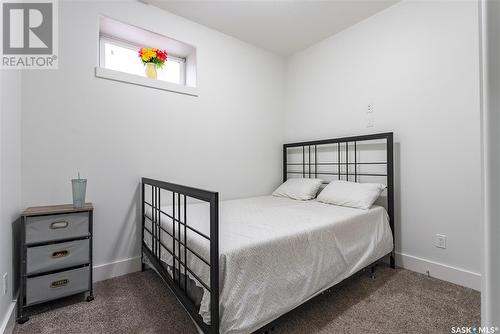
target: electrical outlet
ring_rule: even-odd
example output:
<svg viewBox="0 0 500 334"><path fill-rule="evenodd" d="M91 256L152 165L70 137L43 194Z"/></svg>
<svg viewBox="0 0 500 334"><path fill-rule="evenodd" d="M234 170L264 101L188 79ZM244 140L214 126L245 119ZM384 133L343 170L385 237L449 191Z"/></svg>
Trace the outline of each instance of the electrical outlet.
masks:
<svg viewBox="0 0 500 334"><path fill-rule="evenodd" d="M370 128L374 127L374 119L372 118L368 118L367 121L367 126L365 127Z"/></svg>
<svg viewBox="0 0 500 334"><path fill-rule="evenodd" d="M436 234L435 241L435 246L439 248L446 249L446 235L438 234Z"/></svg>
<svg viewBox="0 0 500 334"><path fill-rule="evenodd" d="M2 277L2 294L5 295L7 294L8 284L8 273L4 273Z"/></svg>

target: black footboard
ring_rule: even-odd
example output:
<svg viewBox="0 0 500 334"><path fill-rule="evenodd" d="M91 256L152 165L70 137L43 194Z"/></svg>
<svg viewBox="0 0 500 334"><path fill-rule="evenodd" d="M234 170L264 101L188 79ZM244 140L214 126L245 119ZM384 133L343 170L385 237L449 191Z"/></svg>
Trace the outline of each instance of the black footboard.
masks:
<svg viewBox="0 0 500 334"><path fill-rule="evenodd" d="M204 333L219 333L220 324L219 315L219 236L218 193L150 179L142 178L142 260L149 262L175 294L184 307ZM393 132L358 136L284 144L283 149L283 182L290 176L308 178L321 178L326 184L334 179L355 182L371 182L369 178L382 178L387 186L387 209L390 227L395 241L394 180ZM206 228L205 232L195 228L193 222L189 223L189 215L185 208L194 200L201 201L209 204L209 220L196 225ZM199 312L199 308L204 289L210 293L210 323L205 323ZM202 278L188 264L188 258L199 260L209 267L209 274L205 270ZM209 248L204 246L202 256L193 247L194 240L186 236L195 234L196 238L204 242L209 242ZM394 248L390 254L390 266L395 269ZM372 152L367 156L370 160L361 159L361 151ZM274 325L268 324L258 332L266 331ZM168 261L162 261L162 255L168 255ZM379 155L371 154L382 150ZM203 277L208 281L208 275L210 282L204 282Z"/></svg>
<svg viewBox="0 0 500 334"><path fill-rule="evenodd" d="M218 193L155 180L142 177L142 264L146 260L150 263L170 288L187 311L204 333L219 333L219 251L218 228ZM190 198L209 203L210 209L210 234L208 235L190 226L188 222L187 209ZM205 323L199 313L199 301L190 289L190 282L195 281L197 286L202 286L210 292L210 324ZM210 242L210 253L209 260L190 248L187 235L194 232ZM187 265L188 253L195 256L210 267L210 282L205 282ZM161 260L163 252L168 252L172 259L173 264L167 264ZM169 205L172 209L172 214L161 208L166 200L165 196L169 196ZM167 234L169 240L163 240ZM172 246L167 246L170 240ZM165 224L170 224L166 229Z"/></svg>

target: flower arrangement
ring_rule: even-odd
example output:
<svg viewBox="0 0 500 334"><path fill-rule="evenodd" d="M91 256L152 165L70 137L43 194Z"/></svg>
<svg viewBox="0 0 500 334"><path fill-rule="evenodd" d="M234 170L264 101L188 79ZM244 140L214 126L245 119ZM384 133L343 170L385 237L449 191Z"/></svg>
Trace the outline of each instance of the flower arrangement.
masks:
<svg viewBox="0 0 500 334"><path fill-rule="evenodd" d="M157 68L162 68L167 58L167 51L165 50L160 50L156 48L140 48L139 52L139 56L144 65L151 63L155 64Z"/></svg>

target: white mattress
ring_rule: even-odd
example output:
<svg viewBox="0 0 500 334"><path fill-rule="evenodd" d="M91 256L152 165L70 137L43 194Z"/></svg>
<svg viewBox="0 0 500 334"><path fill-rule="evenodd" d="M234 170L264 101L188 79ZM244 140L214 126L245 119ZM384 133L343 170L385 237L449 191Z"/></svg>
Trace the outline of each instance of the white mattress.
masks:
<svg viewBox="0 0 500 334"><path fill-rule="evenodd" d="M270 196L220 202L219 234L220 300L220 333L251 333L337 283L390 252L394 246L387 213L383 207L375 206L368 210L355 209L326 204L315 201L300 201ZM187 224L209 235L209 206L204 204L188 205ZM209 241L188 230L188 246L209 259ZM188 252L188 265L200 278L209 284L209 267ZM211 295L205 290L199 313L206 322L210 323L209 304ZM162 252L162 260L172 265L171 256L166 252ZM171 222L165 216L161 224L171 232ZM163 233L162 239L172 249L171 238ZM164 211L171 213L172 207L163 207ZM146 236L145 240L148 244L151 240Z"/></svg>

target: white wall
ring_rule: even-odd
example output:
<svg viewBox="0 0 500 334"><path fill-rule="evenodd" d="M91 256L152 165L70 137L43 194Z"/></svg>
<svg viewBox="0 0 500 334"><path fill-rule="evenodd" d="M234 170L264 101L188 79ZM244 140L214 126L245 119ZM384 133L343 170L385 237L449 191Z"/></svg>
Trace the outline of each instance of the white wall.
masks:
<svg viewBox="0 0 500 334"><path fill-rule="evenodd" d="M281 146L283 139L282 115L283 105L283 59L215 31L136 1L108 2L60 2L60 69L51 71L26 71L23 75L23 124L22 149L23 205L28 206L71 202L70 180L79 170L88 180L88 199L95 204L95 261L97 265L139 256L139 234L136 228L140 177L144 176L219 191L223 199L269 193L281 179ZM197 47L198 83L199 98L96 78L93 72L98 60L98 26L100 14L177 39Z"/></svg>
<svg viewBox="0 0 500 334"><path fill-rule="evenodd" d="M397 163L396 168L397 190L396 251L404 256L398 256L399 264L418 271L430 270L431 275L479 289L481 226L479 78L478 15L477 3L473 1L405 1L391 7L344 31L288 59L285 68L286 124L286 140L301 140L390 131L395 132ZM436 233L444 234L448 237L446 250L436 248L433 244ZM367 106L370 102L374 104L374 128L367 128Z"/></svg>
<svg viewBox="0 0 500 334"><path fill-rule="evenodd" d="M21 211L21 99L21 75L18 71L0 70L0 189L0 333L7 332L12 328L13 323L8 323L13 309L13 289L12 242L12 225L18 218ZM2 295L2 278L4 273L8 273L8 294Z"/></svg>
<svg viewBox="0 0 500 334"><path fill-rule="evenodd" d="M484 166L485 170L484 179L485 219L483 260L482 309L482 322L484 326L500 326L500 279L500 243L500 208L498 204L500 200L500 177L498 172L500 168L500 44L498 37L500 30L500 1L482 1L483 7L483 19L482 23L483 33L483 58L484 62L483 113Z"/></svg>
<svg viewBox="0 0 500 334"><path fill-rule="evenodd" d="M281 142L388 131L394 131L397 144L397 248L399 264L418 271L430 270L431 275L479 289L480 255L480 173L478 15L476 2L404 1L286 60L284 69L283 59L210 29L138 2L60 2L60 69L53 71L26 71L23 76L22 160L23 206L71 202L70 180L78 170L89 179L87 198L95 203L95 260L98 265L127 259L123 273L136 265L139 248L136 229L139 178L147 176L219 191L223 199L269 193L281 178ZM101 14L178 39L197 47L199 98L96 78L93 72L98 60L98 21ZM435 233L448 235L448 248L444 250L433 247ZM366 128L366 105L375 104L374 128Z"/></svg>

